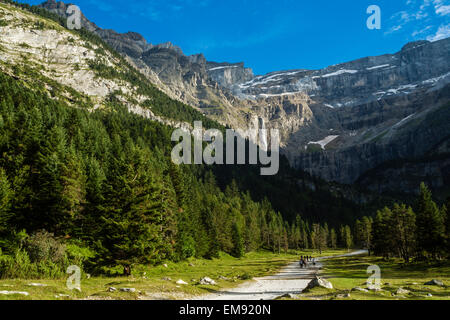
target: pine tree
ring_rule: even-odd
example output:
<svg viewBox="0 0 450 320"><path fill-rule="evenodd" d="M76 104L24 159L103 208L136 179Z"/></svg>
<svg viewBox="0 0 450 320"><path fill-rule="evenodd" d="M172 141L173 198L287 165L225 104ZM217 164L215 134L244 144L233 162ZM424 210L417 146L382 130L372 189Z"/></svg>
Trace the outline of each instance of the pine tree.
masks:
<svg viewBox="0 0 450 320"><path fill-rule="evenodd" d="M351 231L351 229L348 225L346 226L345 227L345 245L348 251L352 246L353 244L353 239Z"/></svg>
<svg viewBox="0 0 450 320"><path fill-rule="evenodd" d="M365 236L364 235L364 227L360 220L358 218L355 223L355 237L356 245L363 247L364 245Z"/></svg>
<svg viewBox="0 0 450 320"><path fill-rule="evenodd" d="M13 195L13 193L10 187L6 174L2 168L0 168L0 234L4 232L9 229L8 223L12 215L10 210L10 206Z"/></svg>
<svg viewBox="0 0 450 320"><path fill-rule="evenodd" d="M378 211L375 219L374 220L372 232L372 250L376 255L380 255L386 258L389 257L392 246L392 236L390 228L390 223L392 220L392 213L390 209L386 207L382 210Z"/></svg>
<svg viewBox="0 0 450 320"><path fill-rule="evenodd" d="M445 230L444 221L444 217L442 217L441 213L436 204L432 199L431 192L423 182L420 187L420 195L418 201L416 210L417 214L416 222L417 224L417 236L418 246L424 255L429 254L434 258L437 258L440 253L444 250L443 245L445 241L444 236Z"/></svg>
<svg viewBox="0 0 450 320"><path fill-rule="evenodd" d="M337 236L334 228L333 227L330 231L330 245L332 249L336 249L337 247Z"/></svg>
<svg viewBox="0 0 450 320"><path fill-rule="evenodd" d="M416 231L415 220L415 215L411 208L407 208L406 205L401 205L395 204L392 213L392 219L390 225L391 233L393 240L393 246L392 250L398 252L396 253L408 263L415 249L415 235Z"/></svg>
<svg viewBox="0 0 450 320"><path fill-rule="evenodd" d="M369 252L369 257L371 253L370 251L371 249L372 235L372 231L373 219L365 216L365 217L362 218L363 234L363 244L364 248L367 248Z"/></svg>
<svg viewBox="0 0 450 320"><path fill-rule="evenodd" d="M242 236L241 231L237 222L234 222L232 228L232 240L233 244L232 255L237 258L243 257L245 253L243 237Z"/></svg>
<svg viewBox="0 0 450 320"><path fill-rule="evenodd" d="M450 255L450 210L448 206L447 205L449 205L450 205L450 197L447 201L447 204L442 206L441 210L441 214L444 218L445 216L445 239L446 241L445 246L446 244L447 259Z"/></svg>

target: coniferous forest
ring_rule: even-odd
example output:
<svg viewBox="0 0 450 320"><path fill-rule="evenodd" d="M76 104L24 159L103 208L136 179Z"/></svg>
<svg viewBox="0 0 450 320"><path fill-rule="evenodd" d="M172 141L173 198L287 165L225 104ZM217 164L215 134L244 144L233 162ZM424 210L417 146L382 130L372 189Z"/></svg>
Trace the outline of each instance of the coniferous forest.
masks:
<svg viewBox="0 0 450 320"><path fill-rule="evenodd" d="M216 257L222 251L238 257L246 252L265 248L276 252L315 246L314 232L323 232L327 229L315 230L299 215L289 221L273 208L268 200L254 201L250 193L239 190L232 173L226 178L226 172L218 173L221 181L231 180L227 186L220 185L213 169L201 166L175 166L170 159L171 147L170 128L129 113L118 105L111 112L97 111L92 113L57 102L2 73L1 78L0 148L2 156L0 162L0 224L2 256L0 262L0 271L3 277L26 275L31 276L61 276L68 264L76 262L91 272L108 273L115 267L142 264L157 264L165 260L179 261L193 256L208 258Z"/></svg>
<svg viewBox="0 0 450 320"><path fill-rule="evenodd" d="M404 204L391 200L358 205L341 195L330 191L327 183L290 167L286 158L281 157L280 173L272 177L260 177L258 166L238 166L174 165L170 157L174 144L171 140L172 127L133 114L112 95L104 108L92 111L82 105L75 107L50 96L41 87L0 71L0 278L60 278L65 276L67 267L74 264L95 275L130 275L134 267L140 265L158 265L168 261L179 262L193 257L208 259L216 258L223 252L237 258L254 251L267 250L276 253L286 253L301 249L313 249L321 252L328 248L364 248L371 254L386 258L398 257L407 263L426 260L440 261L450 258L450 202L436 203L426 185L422 183L418 197ZM104 77L121 77L155 98L147 104L157 115L191 123L195 120L203 120L206 127L225 128L188 106L170 98L135 74L117 74L104 65L92 63L91 68ZM65 23L43 9L21 6L33 13ZM312 178L326 187L317 190L306 188L301 182ZM83 39L105 45L95 36L84 30L78 32Z"/></svg>
<svg viewBox="0 0 450 320"><path fill-rule="evenodd" d="M331 225L304 220L300 214L291 220L274 210L268 199L258 202L253 200L249 192L240 191L234 179L224 187L219 185L213 169L201 166L175 166L170 159L170 128L129 113L118 106L111 112L97 111L92 113L62 104L26 87L9 76L1 74L0 129L0 221L1 243L0 272L2 277L29 276L60 277L70 263L78 263L91 272L106 274L117 272L117 266L126 267L138 264L157 264L167 260L179 261L193 256L207 258L217 257L220 251L239 257L249 251L267 249L276 252L286 252L290 249L311 248L319 250L340 247L349 249L355 247L369 248L373 253L385 256L399 256L408 261L414 258L442 259L449 253L449 220L446 206L438 207L424 184L415 211L403 204L379 211L375 218L365 217L349 225Z"/></svg>

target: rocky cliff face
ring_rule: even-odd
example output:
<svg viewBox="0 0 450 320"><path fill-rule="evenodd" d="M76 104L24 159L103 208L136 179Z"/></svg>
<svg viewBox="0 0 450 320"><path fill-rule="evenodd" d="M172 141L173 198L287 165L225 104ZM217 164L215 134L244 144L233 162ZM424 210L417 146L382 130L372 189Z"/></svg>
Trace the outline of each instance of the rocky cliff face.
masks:
<svg viewBox="0 0 450 320"><path fill-rule="evenodd" d="M248 68L245 68L244 63L237 63L235 64L225 63L207 62L207 73L210 79L216 82L221 86L228 89L231 89L235 86L249 81L253 79L254 75L252 69Z"/></svg>
<svg viewBox="0 0 450 320"><path fill-rule="evenodd" d="M439 81L447 83L450 81L450 63L448 57L450 50L450 39L434 42L422 41L411 43L403 47L401 51L395 54L375 57L369 57L329 67L325 69L313 71L307 70L296 70L272 73L264 76L260 76L237 86L235 93L243 97L254 98L282 94L289 94L295 92L304 92L330 107L354 106L395 95L407 94L416 89Z"/></svg>
<svg viewBox="0 0 450 320"><path fill-rule="evenodd" d="M254 126L279 129L281 133L283 152L294 166L327 180L343 183L357 183L376 191L402 190L415 191L418 180L425 180L437 188L445 187L449 179L447 142L450 134L448 109L450 76L450 38L435 42L422 41L406 44L399 53L365 58L333 66L320 70L294 70L274 72L256 77L243 63L220 63L208 61L203 55L185 56L181 49L169 43L158 45L149 44L141 35L132 32L121 34L100 28L82 16L82 25L97 34L126 57L154 83L171 96L189 104L216 120L241 130ZM49 0L41 6L65 17L66 4ZM407 175L415 170L417 174Z"/></svg>
<svg viewBox="0 0 450 320"><path fill-rule="evenodd" d="M93 64L100 65L104 68L111 68L120 73L137 74L136 70L126 65L113 53L102 46L87 41L64 28L54 21L43 19L24 10L20 10L8 4L0 3L0 15L2 22L0 29L0 71L12 75L17 79L32 83L46 91L53 98L78 107L82 106L93 110L101 108L108 108L108 102L113 97L117 100L131 112L156 121L176 127L188 128L189 124L156 115L149 107L145 107L145 102L153 97L148 93L143 93L135 84L116 75L105 76L100 71L93 68Z"/></svg>
<svg viewBox="0 0 450 320"><path fill-rule="evenodd" d="M163 91L170 96L196 108L217 121L236 127L244 127L248 125L242 121L244 115L240 109L241 102L230 93L226 84L227 82L246 81L253 75L250 69L246 69L241 65L231 72L225 70L213 69L218 66L226 65L206 61L205 57L201 54L190 56L184 55L181 49L170 42L156 45L147 42L140 34L133 32L121 34L114 31L100 28L82 14L81 22L83 27L99 36L113 48L125 56L154 83ZM49 0L39 5L42 7L67 19L67 4L53 0Z"/></svg>

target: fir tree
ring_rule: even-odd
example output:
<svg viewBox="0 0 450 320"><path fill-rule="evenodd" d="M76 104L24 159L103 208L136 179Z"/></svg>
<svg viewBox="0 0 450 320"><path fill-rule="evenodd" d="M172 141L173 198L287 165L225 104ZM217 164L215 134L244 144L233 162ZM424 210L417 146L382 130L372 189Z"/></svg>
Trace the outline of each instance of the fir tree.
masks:
<svg viewBox="0 0 450 320"><path fill-rule="evenodd" d="M420 187L420 195L417 204L416 213L417 211L417 236L418 246L424 255L430 254L435 259L443 250L445 228L444 223L444 219L439 209L436 204L432 199L431 191L427 187L423 182Z"/></svg>
<svg viewBox="0 0 450 320"><path fill-rule="evenodd" d="M234 221L232 228L232 240L233 244L232 255L237 258L244 256L245 252L244 246L244 242L242 236L241 231L237 223L235 222Z"/></svg>

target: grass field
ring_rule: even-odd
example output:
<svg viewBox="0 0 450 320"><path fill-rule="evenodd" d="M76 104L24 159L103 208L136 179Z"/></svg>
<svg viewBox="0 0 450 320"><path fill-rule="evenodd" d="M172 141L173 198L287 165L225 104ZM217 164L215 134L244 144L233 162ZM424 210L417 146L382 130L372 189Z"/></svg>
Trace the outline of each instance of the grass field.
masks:
<svg viewBox="0 0 450 320"><path fill-rule="evenodd" d="M56 280L36 280L30 279L0 280L0 291L23 291L28 292L29 296L17 295L0 295L0 300L11 299L55 300L64 299L184 299L198 295L206 294L217 290L236 286L254 277L258 277L276 273L281 268L291 262L297 260L299 255L313 255L317 257L321 255L310 251L303 251L296 254L275 254L268 252L249 253L244 258L238 259L222 254L219 259L207 260L192 259L188 261L177 263L167 262L167 266L147 267L141 267L134 269L132 277L93 277L88 279L84 275L81 284L82 292L70 291L66 285L66 279ZM209 277L216 281L218 285L199 285L198 281L204 277ZM341 250L323 251L322 256L338 255L345 252ZM135 288L136 292L121 292L119 288ZM177 285L176 281L182 279L188 285ZM45 287L29 286L33 283L44 284ZM113 292L107 291L111 286L119 290ZM162 280L168 277L172 280Z"/></svg>
<svg viewBox="0 0 450 320"><path fill-rule="evenodd" d="M333 285L334 289L315 288L301 295L300 299L332 299L381 300L446 300L450 299L450 262L445 262L428 264L424 263L414 264L404 264L400 259L391 259L386 261L378 257L370 257L366 255L332 259L325 261L321 275L329 280ZM370 274L365 273L369 265L378 265L381 270L381 291L375 291L371 290L368 292L352 291L354 287L367 288L366 282ZM444 287L423 285L427 282L434 279L440 280L444 282ZM399 288L409 291L408 293L396 293ZM346 294L350 294L350 297L345 297Z"/></svg>

